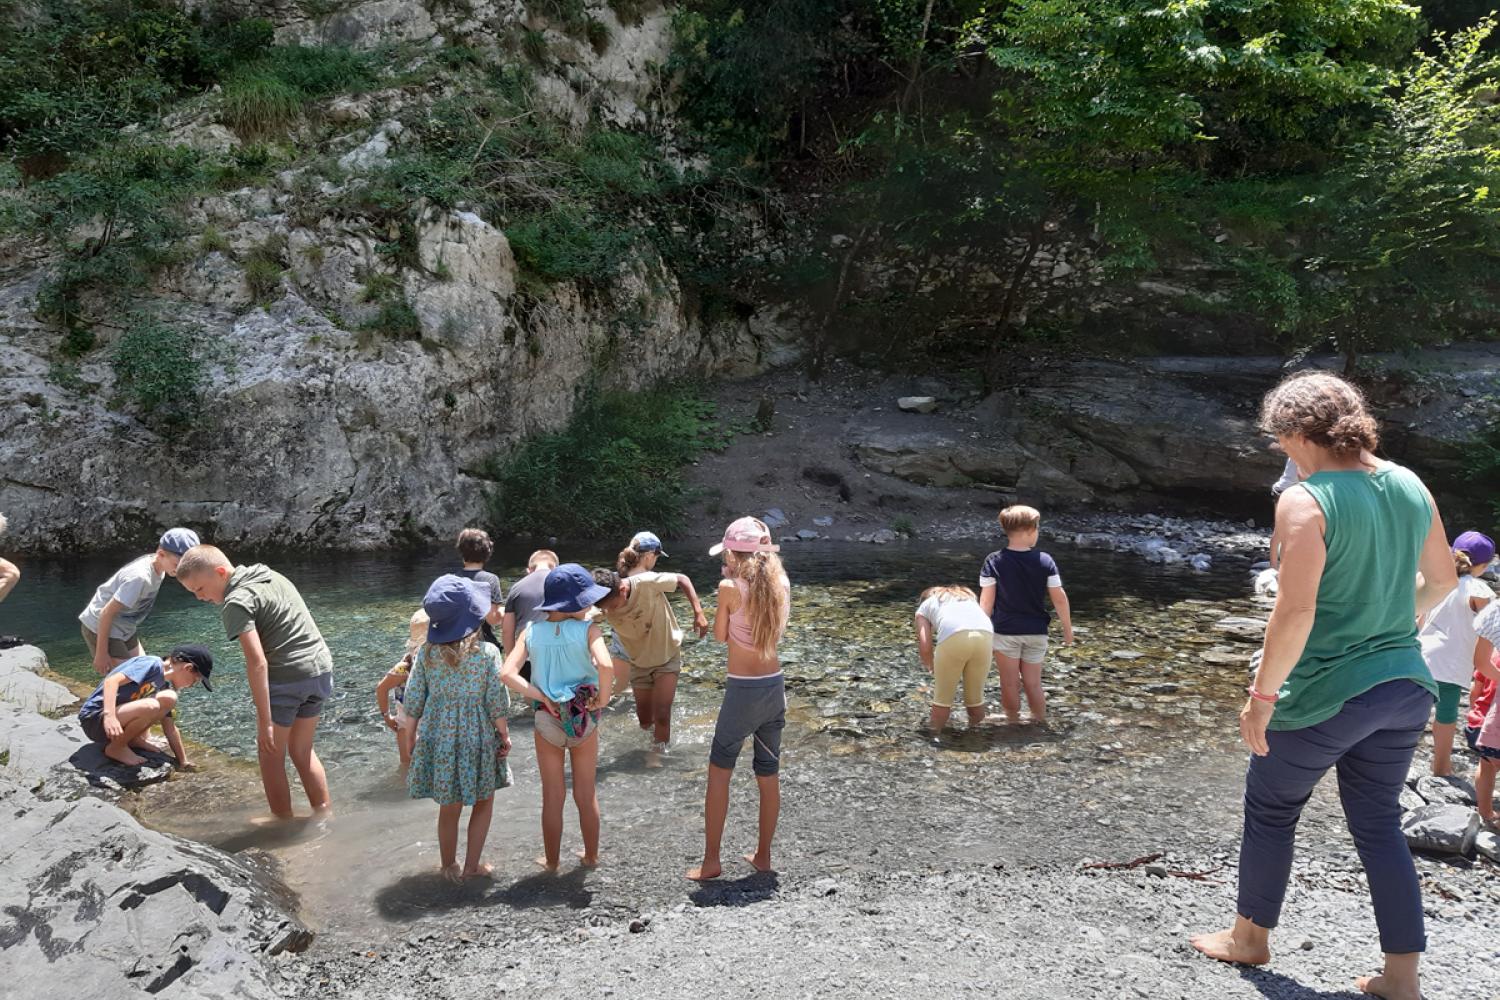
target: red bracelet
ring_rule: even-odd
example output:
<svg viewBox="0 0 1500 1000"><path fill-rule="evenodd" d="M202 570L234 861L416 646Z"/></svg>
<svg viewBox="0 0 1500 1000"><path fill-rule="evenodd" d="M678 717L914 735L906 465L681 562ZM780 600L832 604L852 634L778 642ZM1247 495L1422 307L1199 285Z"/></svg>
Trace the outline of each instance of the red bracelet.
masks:
<svg viewBox="0 0 1500 1000"><path fill-rule="evenodd" d="M1247 690L1252 699L1270 704L1275 704L1279 699L1279 694L1274 694L1268 695L1260 692L1250 685Z"/></svg>

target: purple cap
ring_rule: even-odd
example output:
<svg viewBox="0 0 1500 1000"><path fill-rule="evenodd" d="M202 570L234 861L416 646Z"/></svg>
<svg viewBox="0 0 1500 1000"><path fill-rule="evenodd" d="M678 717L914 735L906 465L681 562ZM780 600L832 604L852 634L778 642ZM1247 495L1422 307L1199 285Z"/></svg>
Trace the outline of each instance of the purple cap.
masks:
<svg viewBox="0 0 1500 1000"><path fill-rule="evenodd" d="M1496 554L1496 547L1494 541L1489 537L1477 531L1466 531L1456 538L1451 548L1456 552L1461 550L1469 556L1471 564L1478 566L1487 565L1493 560Z"/></svg>

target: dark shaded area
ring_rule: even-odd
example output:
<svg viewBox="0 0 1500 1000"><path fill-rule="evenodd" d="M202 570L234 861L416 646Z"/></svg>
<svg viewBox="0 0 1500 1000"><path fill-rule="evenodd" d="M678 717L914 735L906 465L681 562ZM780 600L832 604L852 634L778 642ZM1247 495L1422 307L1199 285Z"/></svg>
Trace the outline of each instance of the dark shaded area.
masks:
<svg viewBox="0 0 1500 1000"><path fill-rule="evenodd" d="M576 910L589 907L594 893L583 884L590 871L580 867L561 874L542 872L522 878L504 888L496 890L492 880L469 880L459 884L450 883L435 871L404 877L381 889L375 896L376 908L383 918L393 921L407 921L463 909L475 909L503 906L521 910L534 908L563 907Z"/></svg>
<svg viewBox="0 0 1500 1000"><path fill-rule="evenodd" d="M717 906L742 907L769 901L775 898L779 889L779 875L775 872L757 872L741 878L728 880L722 879L702 883L688 895L690 900L697 907L713 907Z"/></svg>

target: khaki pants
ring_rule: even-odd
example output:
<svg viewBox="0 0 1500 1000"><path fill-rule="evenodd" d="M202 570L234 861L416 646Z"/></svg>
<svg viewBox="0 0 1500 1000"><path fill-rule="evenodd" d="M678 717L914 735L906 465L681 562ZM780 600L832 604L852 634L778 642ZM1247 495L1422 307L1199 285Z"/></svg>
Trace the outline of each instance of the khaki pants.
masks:
<svg viewBox="0 0 1500 1000"><path fill-rule="evenodd" d="M961 679L963 684L965 706L971 709L984 704L984 685L991 662L992 633L977 629L957 632L940 642L934 652L934 684L933 705L950 709Z"/></svg>
<svg viewBox="0 0 1500 1000"><path fill-rule="evenodd" d="M110 656L119 659L125 659L137 656L143 655L143 650L136 635L123 640L110 636L107 648ZM98 635L80 622L80 631L92 657L97 653Z"/></svg>

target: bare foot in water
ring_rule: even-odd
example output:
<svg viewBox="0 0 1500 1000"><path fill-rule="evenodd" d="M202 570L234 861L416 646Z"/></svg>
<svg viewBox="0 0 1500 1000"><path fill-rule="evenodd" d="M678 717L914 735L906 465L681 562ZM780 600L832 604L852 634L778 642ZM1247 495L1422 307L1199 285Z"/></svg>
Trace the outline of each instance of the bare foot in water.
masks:
<svg viewBox="0 0 1500 1000"><path fill-rule="evenodd" d="M590 856L584 851L577 851L576 855L582 867L589 868L597 868L600 863L598 856Z"/></svg>
<svg viewBox="0 0 1500 1000"><path fill-rule="evenodd" d="M534 859L534 863L549 873L554 874L558 872L560 865L558 861L550 861L544 856L539 856Z"/></svg>
<svg viewBox="0 0 1500 1000"><path fill-rule="evenodd" d="M722 866L718 861L710 862L706 861L699 866L689 869L685 874L686 879L694 881L707 881L715 879L722 875Z"/></svg>
<svg viewBox="0 0 1500 1000"><path fill-rule="evenodd" d="M486 878L491 876L494 870L493 865L482 862L472 869L464 869L461 876L465 879L474 878Z"/></svg>
<svg viewBox="0 0 1500 1000"><path fill-rule="evenodd" d="M145 759L131 751L128 747L118 748L107 744L102 752L112 760L129 767L136 767L145 763Z"/></svg>
<svg viewBox="0 0 1500 1000"><path fill-rule="evenodd" d="M1356 978L1355 986L1364 993L1390 1000L1421 1000L1420 988L1398 987L1383 975Z"/></svg>
<svg viewBox="0 0 1500 1000"><path fill-rule="evenodd" d="M1194 936L1189 940L1194 948L1209 957L1224 962L1245 965L1262 965L1268 963L1271 956L1268 948L1261 946L1251 946L1243 945L1236 941L1233 929L1220 932Z"/></svg>
<svg viewBox="0 0 1500 1000"><path fill-rule="evenodd" d="M774 871L769 857L761 858L757 853L747 853L743 855L744 860L754 867L758 872L765 873Z"/></svg>
<svg viewBox="0 0 1500 1000"><path fill-rule="evenodd" d="M289 813L285 815L278 815L260 816L252 817L249 822L252 826L261 827L269 827L296 821L301 819L294 814Z"/></svg>
<svg viewBox="0 0 1500 1000"><path fill-rule="evenodd" d="M461 867L456 862L455 864L444 866L440 868L440 872L443 878L447 881L454 884L460 884L463 880L463 872Z"/></svg>

